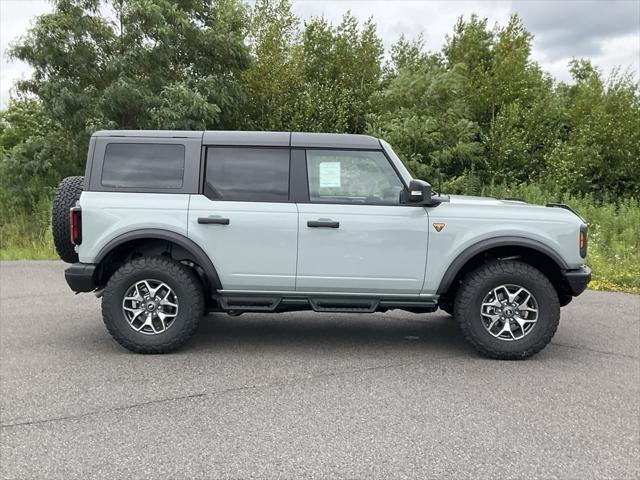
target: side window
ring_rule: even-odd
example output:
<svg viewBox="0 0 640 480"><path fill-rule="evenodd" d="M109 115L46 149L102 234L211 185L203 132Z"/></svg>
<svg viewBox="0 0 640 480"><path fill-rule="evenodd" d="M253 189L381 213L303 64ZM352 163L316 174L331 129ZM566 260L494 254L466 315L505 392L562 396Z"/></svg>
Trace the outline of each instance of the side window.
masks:
<svg viewBox="0 0 640 480"><path fill-rule="evenodd" d="M374 151L306 150L310 202L377 204L396 205L400 203L400 192L405 188L396 172L382 152Z"/></svg>
<svg viewBox="0 0 640 480"><path fill-rule="evenodd" d="M183 185L185 162L185 149L183 145L157 144L111 143L106 145L104 161L102 168L101 183L103 187L158 189L180 189Z"/></svg>
<svg viewBox="0 0 640 480"><path fill-rule="evenodd" d="M215 200L276 202L287 202L289 193L289 149L237 148L208 148L204 189L204 194L209 198Z"/></svg>

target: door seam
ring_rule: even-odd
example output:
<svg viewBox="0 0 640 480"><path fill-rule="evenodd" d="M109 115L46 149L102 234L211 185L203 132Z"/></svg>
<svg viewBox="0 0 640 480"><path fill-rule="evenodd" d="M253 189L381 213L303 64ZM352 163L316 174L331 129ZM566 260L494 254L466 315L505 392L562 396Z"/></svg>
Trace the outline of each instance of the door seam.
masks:
<svg viewBox="0 0 640 480"><path fill-rule="evenodd" d="M300 217L298 205L299 204L295 203L296 209L296 213L297 217L296 222L297 229L296 234L296 262L295 266L294 285L294 291L297 290L298 269L299 255L299 245L300 239L299 241L300 227Z"/></svg>
<svg viewBox="0 0 640 480"><path fill-rule="evenodd" d="M186 224L186 230L187 238L189 238L189 230L190 224L189 220L190 212L190 203L193 195L189 194L188 204L187 205Z"/></svg>

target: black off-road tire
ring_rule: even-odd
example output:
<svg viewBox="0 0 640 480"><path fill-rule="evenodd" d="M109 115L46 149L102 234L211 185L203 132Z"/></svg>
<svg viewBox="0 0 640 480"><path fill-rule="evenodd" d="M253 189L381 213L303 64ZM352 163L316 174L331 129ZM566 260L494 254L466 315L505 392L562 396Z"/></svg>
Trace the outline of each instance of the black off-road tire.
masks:
<svg viewBox="0 0 640 480"><path fill-rule="evenodd" d="M527 358L539 352L550 342L558 327L560 315L560 306L556 290L544 274L530 265L517 261L496 261L481 266L467 275L458 291L455 302L456 319L467 342L473 346L483 356L496 359L517 360ZM514 284L524 287L535 297L539 309L538 320L529 333L519 340L505 341L492 336L483 325L480 313L481 305L485 295L494 288L506 284Z"/></svg>
<svg viewBox="0 0 640 480"><path fill-rule="evenodd" d="M147 354L158 354L171 352L182 346L193 336L204 313L204 295L201 282L192 269L170 258L162 257L142 257L133 260L119 268L108 281L102 299L102 316L107 329L114 339L124 347L133 352ZM171 326L161 333L149 335L135 331L130 325L122 309L123 300L126 292L134 283L146 279L153 279L166 283L174 292L178 300L179 307L178 314Z"/></svg>
<svg viewBox="0 0 640 480"><path fill-rule="evenodd" d="M78 262L78 255L71 241L70 222L70 210L78 201L83 190L84 181L84 177L80 176L71 176L63 179L58 186L53 200L52 209L52 221L51 221L54 244L59 257L65 262L72 263Z"/></svg>

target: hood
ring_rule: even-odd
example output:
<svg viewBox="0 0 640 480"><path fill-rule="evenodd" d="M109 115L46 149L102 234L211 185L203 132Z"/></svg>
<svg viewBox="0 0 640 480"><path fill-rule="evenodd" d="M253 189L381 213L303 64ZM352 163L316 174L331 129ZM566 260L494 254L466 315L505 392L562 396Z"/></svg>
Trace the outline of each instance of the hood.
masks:
<svg viewBox="0 0 640 480"><path fill-rule="evenodd" d="M525 202L521 200L511 199L499 200L495 198L489 197L472 196L460 195L450 195L450 203L455 204L462 204L485 205L516 205L531 206Z"/></svg>
<svg viewBox="0 0 640 480"><path fill-rule="evenodd" d="M461 195L449 195L450 200L449 203L455 205L485 206L504 207L520 207L532 210L544 210L549 213L550 208L555 212L550 215L573 215L585 223L587 222L581 215L566 204L554 203L547 203L546 205L530 204L522 200L514 199L498 199L490 197L469 196Z"/></svg>

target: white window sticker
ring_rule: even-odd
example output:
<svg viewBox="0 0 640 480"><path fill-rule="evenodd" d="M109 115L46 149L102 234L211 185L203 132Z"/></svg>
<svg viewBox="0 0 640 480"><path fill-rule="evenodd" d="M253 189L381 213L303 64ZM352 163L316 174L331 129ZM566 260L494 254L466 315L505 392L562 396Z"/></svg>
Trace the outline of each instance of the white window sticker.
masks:
<svg viewBox="0 0 640 480"><path fill-rule="evenodd" d="M330 188L341 187L341 177L340 162L321 162L319 165L319 172L320 188Z"/></svg>

